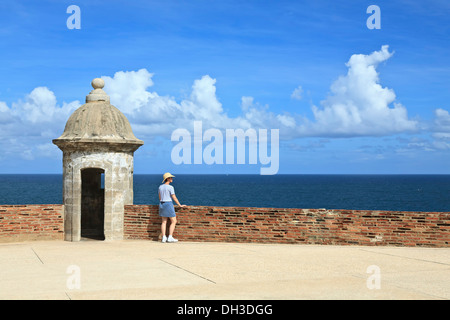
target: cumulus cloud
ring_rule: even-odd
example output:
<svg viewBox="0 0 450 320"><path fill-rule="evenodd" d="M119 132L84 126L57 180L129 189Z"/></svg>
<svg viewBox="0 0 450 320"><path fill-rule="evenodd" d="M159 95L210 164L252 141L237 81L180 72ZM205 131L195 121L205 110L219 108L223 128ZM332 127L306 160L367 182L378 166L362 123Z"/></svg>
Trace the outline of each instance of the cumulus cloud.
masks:
<svg viewBox="0 0 450 320"><path fill-rule="evenodd" d="M195 80L192 86L192 91L189 97L179 102L173 97L167 96L161 96L156 92L148 91L153 84L152 78L153 74L149 73L145 68L138 71L117 72L113 77L102 77L105 81L105 91L110 95L111 103L120 109L127 117L132 124L136 134L151 135L166 135L181 125L186 125L186 121L201 120L205 120L209 125L222 126L231 121L224 112L221 104L216 96L216 89L215 84L216 80L207 75L204 76L200 79Z"/></svg>
<svg viewBox="0 0 450 320"><path fill-rule="evenodd" d="M331 84L329 96L318 105L312 105L313 119L309 119L300 114L278 113L271 112L268 106L255 102L253 97L245 96L241 98L241 115L231 118L225 113L222 105L216 94L216 79L206 75L199 79L194 80L189 97L178 102L174 97L162 96L148 90L153 84L153 74L144 69L138 71L118 72L112 77L103 77L106 83L105 89L111 95L111 102L121 109L129 118L139 134L165 134L179 127L184 127L195 119L204 121L204 125L219 128L278 128L283 138L292 138L306 136L379 136L418 130L418 121L409 119L406 107L396 101L395 90L381 86L377 66L394 56L387 46L382 46L380 50L367 55L361 54L352 55L346 65L348 69L347 74L339 77ZM302 99L303 87L298 86L291 94L291 99Z"/></svg>
<svg viewBox="0 0 450 320"><path fill-rule="evenodd" d="M297 86L299 87L295 88L291 95L291 99L300 100L302 99L303 90L301 86Z"/></svg>
<svg viewBox="0 0 450 320"><path fill-rule="evenodd" d="M63 131L66 122L71 113L80 106L79 102L75 101L58 105L54 93L45 87L37 87L22 100L12 103L11 108L4 102L0 102L0 147L4 155L12 154L17 155L26 160L32 160L35 154L42 155L39 145L43 144L60 135Z"/></svg>
<svg viewBox="0 0 450 320"><path fill-rule="evenodd" d="M388 46L382 46L381 50L368 55L360 54L352 55L347 63L348 71L346 75L338 78L330 87L331 94L321 102L321 107L313 106L314 122L304 124L301 130L304 134L327 136L353 136L376 135L386 135L408 131L413 131L417 129L417 122L408 118L407 110L402 104L395 102L396 96L393 90L382 86L379 82L379 76L376 70L378 65L392 57L393 53L389 52Z"/></svg>
<svg viewBox="0 0 450 320"><path fill-rule="evenodd" d="M242 97L242 115L235 117L229 117L223 108L222 104L216 94L216 79L206 75L193 81L191 92L187 98L177 101L174 97L166 96L161 96L156 92L148 91L153 84L152 77L154 76L145 69L139 71L119 72L112 77L102 77L105 81L105 91L110 95L111 103L121 110L131 122L136 135L167 135L177 128L186 128L192 126L194 120L203 122L204 128L212 127L220 129L233 128L270 128L269 125L275 125L275 129L285 124L292 125L286 116L282 116L278 120L276 115L267 112L268 106L262 106L254 102L252 97Z"/></svg>
<svg viewBox="0 0 450 320"><path fill-rule="evenodd" d="M439 108L435 110L435 121L434 119L435 125L435 130L442 133L450 133L450 114L448 111L441 108Z"/></svg>
<svg viewBox="0 0 450 320"><path fill-rule="evenodd" d="M109 94L111 100L121 107L121 111L125 113L132 113L137 110L148 104L149 100L154 99L156 94L146 91L149 87L153 86L152 78L153 74L148 72L146 69L141 69L137 71L128 71L126 72L122 71L116 72L113 78L107 76L101 77L105 82L105 86L104 90Z"/></svg>
<svg viewBox="0 0 450 320"><path fill-rule="evenodd" d="M111 76L103 76L105 83L105 91L109 94L112 104L119 108L128 118L137 137L144 140L158 136L169 139L172 132L178 128L192 129L194 120L203 122L204 130L212 127L217 129L238 128L246 129L251 128L280 129L280 139L288 140L303 137L380 136L413 131L418 129L418 122L409 118L405 107L396 100L395 90L381 86L377 68L379 64L390 59L393 54L386 45L379 50L367 55L361 54L352 55L347 63L348 71L331 84L330 93L318 106L312 105L313 118L308 118L302 114L271 111L270 106L257 102L253 97L242 95L240 104L241 110L237 116L230 117L226 112L216 92L217 80L208 75L193 80L191 91L187 96L179 100L171 96L162 96L153 90L153 74L145 69L134 71L120 71ZM51 152L51 139L59 137L70 114L82 104L78 101L59 104L53 92L45 87L37 87L25 97L9 106L0 100L0 144L3 149L11 151L19 149L6 146L13 144L20 146L24 157L29 159L32 154L36 155ZM437 109L435 126L441 129L435 133L448 137L450 132L450 116L447 110ZM302 99L303 90L301 85L292 92L291 99Z"/></svg>
<svg viewBox="0 0 450 320"><path fill-rule="evenodd" d="M2 102L0 102L0 125L9 123L11 120L11 113L6 103Z"/></svg>
<svg viewBox="0 0 450 320"><path fill-rule="evenodd" d="M441 108L435 110L434 128L433 126L434 133L431 135L434 139L432 143L433 147L440 150L445 150L450 149L450 112Z"/></svg>
<svg viewBox="0 0 450 320"><path fill-rule="evenodd" d="M241 109L243 113L243 117L247 122L249 127L257 128L276 129L280 129L281 137L285 139L292 138L292 134L295 130L296 124L296 120L294 116L286 112L279 114L270 111L269 105L262 105L259 103L254 101L254 98L246 96L241 98Z"/></svg>
<svg viewBox="0 0 450 320"><path fill-rule="evenodd" d="M35 136L57 135L64 127L65 122L73 111L81 104L77 101L69 103L63 103L62 106L57 105L57 101L54 93L45 87L37 87L22 100L12 103L11 109L3 102L0 107L0 119L8 119L2 121L7 124L7 131L2 125L2 137L9 136L17 137L22 135Z"/></svg>

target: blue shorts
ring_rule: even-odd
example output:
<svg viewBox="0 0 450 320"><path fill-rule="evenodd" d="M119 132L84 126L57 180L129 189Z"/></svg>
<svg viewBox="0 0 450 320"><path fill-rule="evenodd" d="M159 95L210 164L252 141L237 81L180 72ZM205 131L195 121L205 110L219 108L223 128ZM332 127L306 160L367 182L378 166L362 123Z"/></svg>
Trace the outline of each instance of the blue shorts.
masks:
<svg viewBox="0 0 450 320"><path fill-rule="evenodd" d="M159 207L159 215L162 217L176 217L174 206L172 201L169 201L165 202L160 202Z"/></svg>

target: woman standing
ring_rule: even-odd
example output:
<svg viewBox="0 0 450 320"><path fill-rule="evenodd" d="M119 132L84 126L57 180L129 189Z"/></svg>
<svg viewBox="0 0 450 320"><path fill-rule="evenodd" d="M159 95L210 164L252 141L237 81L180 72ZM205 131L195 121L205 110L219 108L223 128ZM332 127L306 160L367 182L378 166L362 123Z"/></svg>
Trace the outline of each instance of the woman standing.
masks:
<svg viewBox="0 0 450 320"><path fill-rule="evenodd" d="M163 178L162 184L159 188L158 191L160 203L159 206L159 214L162 218L161 230L162 234L162 242L177 242L177 239L173 238L173 234L175 227L177 221L174 206L172 200L176 202L180 207L185 207L185 205L181 205L177 198L175 194L174 188L170 184L175 176L169 173L164 173ZM166 235L166 228L168 219L170 219L169 234L168 238Z"/></svg>

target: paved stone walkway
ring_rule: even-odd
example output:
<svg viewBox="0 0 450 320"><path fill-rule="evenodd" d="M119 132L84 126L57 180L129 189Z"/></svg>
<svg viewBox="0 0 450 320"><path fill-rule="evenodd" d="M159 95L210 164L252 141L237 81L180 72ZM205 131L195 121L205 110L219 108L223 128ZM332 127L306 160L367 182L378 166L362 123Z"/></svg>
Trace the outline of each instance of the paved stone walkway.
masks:
<svg viewBox="0 0 450 320"><path fill-rule="evenodd" d="M230 243L196 243L190 242L164 243L149 241L127 241L114 242L96 241L67 242L63 241L44 241L0 244L0 299L232 299L433 299L450 299L450 248L417 248L301 245Z"/></svg>

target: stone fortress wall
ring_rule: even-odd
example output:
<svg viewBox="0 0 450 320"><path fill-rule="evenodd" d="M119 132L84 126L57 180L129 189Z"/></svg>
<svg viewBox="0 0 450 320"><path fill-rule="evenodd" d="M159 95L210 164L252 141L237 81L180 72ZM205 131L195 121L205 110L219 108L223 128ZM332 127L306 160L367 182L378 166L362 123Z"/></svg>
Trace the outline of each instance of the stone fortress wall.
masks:
<svg viewBox="0 0 450 320"><path fill-rule="evenodd" d="M182 241L273 243L315 244L330 245L396 246L450 247L450 212L406 212L354 210L265 208L194 206L183 208L177 208L178 223L175 232L176 237ZM59 204L49 204L47 205L0 205L0 242L12 242L34 240L64 240L64 206ZM135 239L157 241L160 237L160 219L157 205L124 205L123 239L128 240Z"/></svg>

